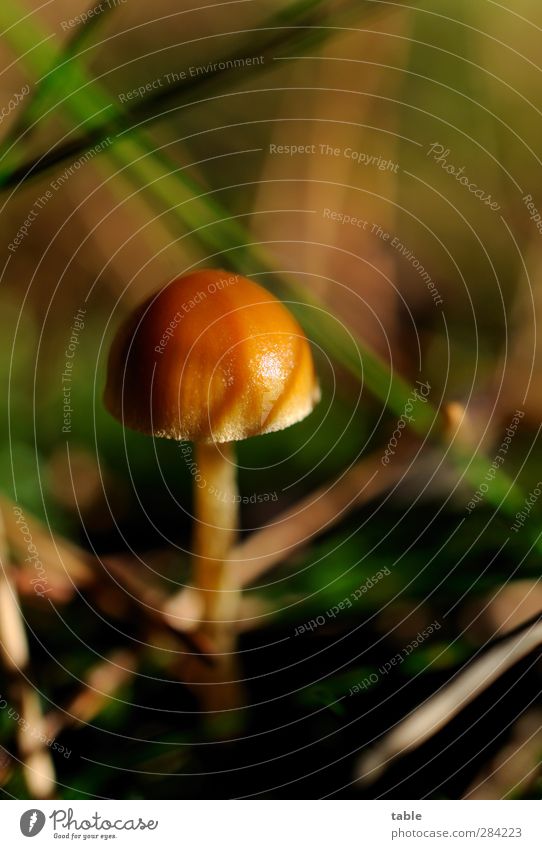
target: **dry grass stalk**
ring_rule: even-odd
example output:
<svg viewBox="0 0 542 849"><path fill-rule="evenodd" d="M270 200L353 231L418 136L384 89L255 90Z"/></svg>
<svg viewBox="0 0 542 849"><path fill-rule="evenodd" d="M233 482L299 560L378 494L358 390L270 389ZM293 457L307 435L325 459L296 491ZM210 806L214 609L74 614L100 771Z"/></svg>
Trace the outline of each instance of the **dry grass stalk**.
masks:
<svg viewBox="0 0 542 849"><path fill-rule="evenodd" d="M133 678L137 667L137 656L132 652L124 650L119 650L112 653L103 661L92 667L86 676L84 684L63 710L56 710L49 713L46 718L46 726L49 737L54 738L65 728L77 724L82 724L90 722L96 717L118 690Z"/></svg>
<svg viewBox="0 0 542 849"><path fill-rule="evenodd" d="M47 584L62 594L72 595L76 587L82 587L90 583L93 577L92 558L76 545L55 534L26 510L21 511L20 521L15 511L18 507L6 497L0 497L0 507L2 511L6 537L11 549L22 563L26 564L29 553L28 542L23 531L27 526L33 544L39 553L39 559L46 569ZM31 565L24 570L28 575L32 575L33 569Z"/></svg>
<svg viewBox="0 0 542 849"><path fill-rule="evenodd" d="M542 619L538 618L534 623L527 623L523 629L502 640L469 665L465 670L457 674L454 679L413 711L403 720L378 744L360 759L358 770L359 779L366 784L374 781L382 774L393 759L418 747L441 729L473 700L519 661L542 644Z"/></svg>
<svg viewBox="0 0 542 849"><path fill-rule="evenodd" d="M8 567L9 549L3 513L0 508L0 558L1 564L0 587L0 651L2 662L14 683L11 688L18 710L14 711L14 718L17 723L17 741L25 778L30 793L33 798L45 799L53 796L55 789L55 772L52 757L45 743L45 728L38 695L27 678L29 655L24 622L17 593L14 584L9 577Z"/></svg>

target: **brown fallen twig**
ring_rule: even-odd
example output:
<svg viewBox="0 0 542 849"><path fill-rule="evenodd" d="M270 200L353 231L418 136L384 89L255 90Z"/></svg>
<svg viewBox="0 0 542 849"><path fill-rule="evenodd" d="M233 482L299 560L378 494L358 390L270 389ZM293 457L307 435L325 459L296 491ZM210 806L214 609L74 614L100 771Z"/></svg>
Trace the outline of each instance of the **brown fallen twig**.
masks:
<svg viewBox="0 0 542 849"><path fill-rule="evenodd" d="M60 600L69 600L74 594L76 587L81 588L92 582L93 578L92 557L86 552L73 543L52 532L39 520L4 496L0 496L0 509L2 513L6 538L10 548L25 567L19 574L18 579L21 589L34 592L32 581L43 578L48 595L58 596Z"/></svg>
<svg viewBox="0 0 542 849"><path fill-rule="evenodd" d="M101 608L107 599L107 614L114 608L118 611L135 603L139 605L139 613L152 622L167 628L178 634L178 629L174 629L163 612L167 598L161 589L125 563L121 557L112 556L103 558L101 562L71 541L67 540L60 534L49 532L45 526L25 509L17 522L17 505L0 495L0 507L5 520L5 537L11 549L16 553L21 566L14 572L14 581L19 592L37 599L42 598L57 603L67 603L79 589L90 593ZM190 652L196 653L210 663L209 654L212 648L193 634L183 633L182 638ZM35 563L39 563L40 582L46 587L43 595L36 594L33 572ZM29 545L34 556L29 558ZM103 592L107 582L107 597Z"/></svg>
<svg viewBox="0 0 542 849"><path fill-rule="evenodd" d="M54 795L56 783L54 764L46 743L45 728L38 694L32 687L28 679L29 655L26 631L15 586L10 576L9 561L9 548L1 508L0 511L0 657L11 681L10 692L13 698L14 704L10 709L11 718L17 722L16 737L26 783L32 798L45 799L50 798Z"/></svg>
<svg viewBox="0 0 542 849"><path fill-rule="evenodd" d="M444 727L454 717L510 668L542 644L542 613L533 621L526 623L520 628L494 645L479 658L473 661L449 683L415 709L390 732L373 748L361 757L358 766L358 780L364 783L373 782L383 773L392 760L418 747Z"/></svg>
<svg viewBox="0 0 542 849"><path fill-rule="evenodd" d="M269 523L233 548L228 564L235 574L234 578L242 588L252 584L255 580L270 569L288 560L292 555L308 545L314 538L325 532L356 508L371 501L386 491L404 475L414 454L417 444L405 439L402 447L389 465L382 465L380 453L371 455L358 463L338 479L319 488L277 516ZM175 628L182 631L194 628L201 613L198 595L190 588L184 588L168 600L164 609L168 622Z"/></svg>
<svg viewBox="0 0 542 849"><path fill-rule="evenodd" d="M63 710L57 709L49 713L45 718L47 731L51 738L55 738L65 728L78 724L84 724L90 722L103 708L119 689L133 678L136 672L138 661L136 654L126 650L119 650L112 653L104 660L92 667L86 675L84 684Z"/></svg>

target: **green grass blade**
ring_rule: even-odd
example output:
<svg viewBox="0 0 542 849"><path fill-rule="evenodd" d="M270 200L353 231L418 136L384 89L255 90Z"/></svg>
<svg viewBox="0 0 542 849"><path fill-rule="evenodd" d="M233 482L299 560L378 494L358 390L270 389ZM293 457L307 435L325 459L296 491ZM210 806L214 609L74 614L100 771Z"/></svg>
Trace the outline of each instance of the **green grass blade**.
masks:
<svg viewBox="0 0 542 849"><path fill-rule="evenodd" d="M147 200L170 218L172 232L178 234L180 224L199 240L206 250L228 260L229 266L240 272L268 272L270 285L281 297L299 302L291 305L310 337L359 380L391 412L398 416L403 413L412 388L401 376L391 372L388 366L357 337L354 344L345 333L338 333L336 323L325 307L296 282L274 273L272 260L262 246L252 244L252 236L209 191L205 191L181 168L171 162L163 152L156 152L150 139L140 129L118 134L114 144L107 148L107 160L102 154L94 160L95 164L112 161L116 170L139 189L144 186ZM55 49L34 24L15 25L22 15L14 0L3 0L0 10L0 25L7 27L6 38L19 53L28 55L31 70L38 75L51 66ZM109 95L100 84L86 78L84 70L77 66L76 79L80 85L81 97L67 97L61 101L69 118L80 125L90 121L96 112L110 104ZM485 498L494 506L512 517L525 499L520 488L500 469ZM448 455L462 472L465 479L476 489L487 471L489 460L482 454L467 456L452 446ZM428 401L412 426L420 436L430 434L436 439L444 437L440 412ZM542 550L537 537L536 546Z"/></svg>
<svg viewBox="0 0 542 849"><path fill-rule="evenodd" d="M73 157L118 131L139 126L143 123L167 120L170 112L166 108L170 103L177 108L190 105L194 99L205 98L206 91L215 94L233 81L234 73L228 61L262 55L264 62L253 67L256 73L269 68L275 59L302 52L318 46L338 27L345 26L359 14L360 6L356 0L347 0L329 11L329 0L301 0L274 14L251 32L251 41L247 48L222 56L215 65L226 64L226 69L212 68L205 73L170 84L129 107L123 106L102 87L105 96L98 109L91 112L80 126L86 128L86 134L79 133L78 141L72 140L43 157L25 164L23 146L14 147L12 135L0 148L0 186L7 187L17 185L29 176L35 176L58 163L64 157ZM92 85L94 97L101 85L82 74L79 64L81 57L71 49L65 57L60 57L48 74L44 72L47 62L41 62L42 88L47 87L49 96L37 92L35 99L42 108L32 109L34 121L45 115L45 106L54 93L59 98L57 105L66 106L66 99L85 97L84 88ZM14 32L14 44L37 43L26 38L26 33ZM0 20L14 20L10 10L13 0L7 0L4 17L0 6ZM372 14L380 10L372 3L365 3L364 9ZM54 51L50 51L50 61L54 61Z"/></svg>

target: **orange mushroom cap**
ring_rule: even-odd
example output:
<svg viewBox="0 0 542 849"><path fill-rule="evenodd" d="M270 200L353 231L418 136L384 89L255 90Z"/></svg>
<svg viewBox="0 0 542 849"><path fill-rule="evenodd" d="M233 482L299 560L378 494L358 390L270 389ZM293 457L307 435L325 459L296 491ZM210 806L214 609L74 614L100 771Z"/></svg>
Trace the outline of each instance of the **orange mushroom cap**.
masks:
<svg viewBox="0 0 542 849"><path fill-rule="evenodd" d="M241 276L218 270L203 270L176 279L146 301L129 315L116 334L110 351L105 394L105 406L119 421L130 428L160 437L207 442L229 442L282 429L306 417L320 398L310 346L300 326L284 305L261 286Z"/></svg>

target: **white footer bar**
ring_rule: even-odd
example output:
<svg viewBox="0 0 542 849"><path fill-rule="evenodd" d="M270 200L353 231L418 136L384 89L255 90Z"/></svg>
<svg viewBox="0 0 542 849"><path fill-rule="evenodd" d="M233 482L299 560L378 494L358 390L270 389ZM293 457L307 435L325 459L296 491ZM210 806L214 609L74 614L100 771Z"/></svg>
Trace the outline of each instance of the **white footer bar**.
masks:
<svg viewBox="0 0 542 849"><path fill-rule="evenodd" d="M425 847L432 849L450 847L507 847L513 849L540 849L542 842L541 825L542 803L538 801L338 801L255 800L251 801L165 801L161 800L40 802L35 803L5 800L0 809L0 845L7 847L44 847L74 845L147 846L159 849L190 847L197 849L301 849L335 849L340 846L380 849L391 847Z"/></svg>

